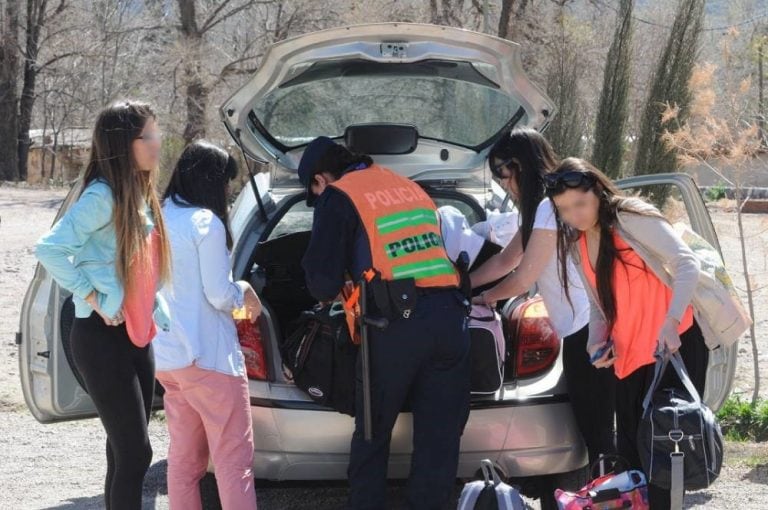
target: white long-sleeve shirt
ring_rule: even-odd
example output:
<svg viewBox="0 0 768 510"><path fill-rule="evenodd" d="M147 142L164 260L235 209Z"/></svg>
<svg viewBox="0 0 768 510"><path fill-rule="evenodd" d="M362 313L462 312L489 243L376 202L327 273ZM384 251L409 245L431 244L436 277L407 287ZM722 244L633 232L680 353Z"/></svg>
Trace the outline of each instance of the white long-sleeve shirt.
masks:
<svg viewBox="0 0 768 510"><path fill-rule="evenodd" d="M163 287L160 292L167 302L171 311L171 326L168 332L159 332L153 342L157 371L166 371L184 368L194 364L200 368L228 374L241 376L245 373L244 360L239 344L232 311L243 306L244 297L243 290L232 278L224 224L211 210L194 207L182 207L168 198L162 208L170 242L173 270L171 283Z"/></svg>

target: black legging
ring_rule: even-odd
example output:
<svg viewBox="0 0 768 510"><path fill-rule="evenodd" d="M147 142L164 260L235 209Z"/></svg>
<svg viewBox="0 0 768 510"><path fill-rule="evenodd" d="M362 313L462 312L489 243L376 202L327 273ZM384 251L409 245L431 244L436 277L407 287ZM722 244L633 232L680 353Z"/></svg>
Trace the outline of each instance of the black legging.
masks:
<svg viewBox="0 0 768 510"><path fill-rule="evenodd" d="M105 486L105 501L107 510L140 510L141 506L143 480L152 458L152 451L149 440L147 427L154 391L154 359L151 347L138 348L131 343L124 324L116 327L106 325L98 314L94 313L87 319L76 318L71 333L71 339L74 363L82 375L88 392L94 403L107 435L107 470Z"/></svg>
<svg viewBox="0 0 768 510"><path fill-rule="evenodd" d="M586 347L588 339L588 325L577 332L563 339L563 366L569 394L576 422L587 447L590 465L602 455L615 453L614 434L615 386L615 376L612 368L597 369L590 362Z"/></svg>

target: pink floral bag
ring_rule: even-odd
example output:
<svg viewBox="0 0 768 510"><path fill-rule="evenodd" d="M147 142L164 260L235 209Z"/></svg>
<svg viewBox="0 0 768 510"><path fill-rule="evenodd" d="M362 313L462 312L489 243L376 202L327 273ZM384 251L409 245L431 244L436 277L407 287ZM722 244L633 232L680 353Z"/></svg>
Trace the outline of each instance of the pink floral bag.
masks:
<svg viewBox="0 0 768 510"><path fill-rule="evenodd" d="M581 489L575 492L570 492L559 489L555 490L555 497L559 510L611 510L618 509L649 510L646 477L640 470L627 470L616 473L618 465L627 466L626 461L617 456L606 456L601 459L604 463L610 460L615 461L612 473L604 474L594 479ZM591 470L593 474L597 465L593 465Z"/></svg>

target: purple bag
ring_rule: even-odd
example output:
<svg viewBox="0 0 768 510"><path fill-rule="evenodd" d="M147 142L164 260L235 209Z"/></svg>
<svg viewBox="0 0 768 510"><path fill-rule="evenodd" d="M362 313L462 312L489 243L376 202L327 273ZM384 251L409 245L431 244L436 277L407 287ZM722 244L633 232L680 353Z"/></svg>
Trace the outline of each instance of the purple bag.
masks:
<svg viewBox="0 0 768 510"><path fill-rule="evenodd" d="M471 394L495 394L502 387L504 376L504 364L506 348L501 317L495 310L485 305L472 305L468 323L471 343L470 351L471 363Z"/></svg>

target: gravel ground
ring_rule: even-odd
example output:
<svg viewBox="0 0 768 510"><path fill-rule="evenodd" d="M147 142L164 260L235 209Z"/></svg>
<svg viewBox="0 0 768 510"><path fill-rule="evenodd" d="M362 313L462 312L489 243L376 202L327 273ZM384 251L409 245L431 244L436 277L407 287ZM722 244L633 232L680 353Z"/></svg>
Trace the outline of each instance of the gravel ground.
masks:
<svg viewBox="0 0 768 510"><path fill-rule="evenodd" d="M105 433L96 419L45 425L38 424L26 409L19 384L18 364L14 335L18 328L19 308L36 263L31 252L32 243L49 227L65 193L61 190L27 189L0 185L0 432L0 500L7 509L83 509L102 508ZM726 510L764 508L768 495L768 444L727 444L726 464L720 478L710 489L686 495L686 508ZM347 493L343 483L279 484L257 482L257 496L261 510L294 509L328 510L342 507ZM768 375L768 279L768 216L747 216L744 223L750 235L748 251L754 283L759 289L756 310L761 372ZM167 509L168 505L165 477L166 473L167 436L161 413L150 424L151 439L155 454L144 487L144 508ZM734 216L718 209L713 215L727 261L737 285L743 287ZM751 349L744 342L739 354L739 369L734 390L749 397L752 386ZM402 500L402 488L394 483L390 491L392 506L397 508ZM768 380L760 394L768 395ZM535 502L529 502L529 508L539 508Z"/></svg>

